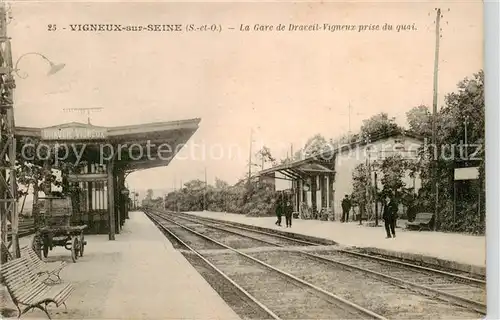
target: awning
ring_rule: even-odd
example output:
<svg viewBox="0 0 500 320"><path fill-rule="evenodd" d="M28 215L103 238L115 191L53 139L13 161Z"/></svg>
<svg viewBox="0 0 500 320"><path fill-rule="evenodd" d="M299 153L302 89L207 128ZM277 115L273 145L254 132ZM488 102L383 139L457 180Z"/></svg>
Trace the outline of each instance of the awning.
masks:
<svg viewBox="0 0 500 320"><path fill-rule="evenodd" d="M334 166L333 160L326 161L315 158L308 158L308 159L296 161L279 165L265 170L260 171L258 174L260 176L266 176L274 174L277 172L282 174L287 177L293 180L303 180L307 178L312 175L323 174L332 174L336 171L333 170Z"/></svg>
<svg viewBox="0 0 500 320"><path fill-rule="evenodd" d="M73 161L76 155L80 155L80 160L95 163L107 162L114 155L115 164L127 171L134 171L168 165L178 152L197 130L201 119L200 118L176 121L151 123L136 125L116 127L102 127L75 122L44 128L16 127L15 134L17 138L33 138L49 145L55 144L69 146L65 149L70 153L63 158Z"/></svg>

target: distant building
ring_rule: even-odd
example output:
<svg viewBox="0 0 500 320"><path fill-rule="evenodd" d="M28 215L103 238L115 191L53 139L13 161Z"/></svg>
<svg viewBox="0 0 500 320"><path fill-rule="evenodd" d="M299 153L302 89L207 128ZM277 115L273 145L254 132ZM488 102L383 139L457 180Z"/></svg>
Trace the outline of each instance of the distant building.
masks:
<svg viewBox="0 0 500 320"><path fill-rule="evenodd" d="M341 212L341 201L345 194L351 194L353 190L353 183L352 176L355 168L362 163L373 163L373 161L397 154L407 159L416 159L419 148L423 145L423 139L410 133L397 131L372 138L371 143L361 142L334 146L328 151L322 154L293 162L276 166L259 172L261 179L273 180L277 190L290 189L294 195L294 209L299 212L304 205L317 213L323 208L332 210L336 220L340 218ZM408 187L412 187L417 191L421 186L420 177L412 178L405 176L404 181ZM378 187L382 188L380 182L381 174L379 174ZM372 180L374 175L372 172Z"/></svg>

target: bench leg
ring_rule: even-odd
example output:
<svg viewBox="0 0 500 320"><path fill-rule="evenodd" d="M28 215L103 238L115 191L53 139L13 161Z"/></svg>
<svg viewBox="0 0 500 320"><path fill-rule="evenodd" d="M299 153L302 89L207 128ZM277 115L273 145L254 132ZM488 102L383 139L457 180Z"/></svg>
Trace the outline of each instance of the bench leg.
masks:
<svg viewBox="0 0 500 320"><path fill-rule="evenodd" d="M27 312L32 309L36 308L42 310L47 316L49 320L51 320L51 318L48 312L45 308L40 305L31 305L27 307L21 312L19 308L18 308L20 312L18 315L18 320L21 316L21 315Z"/></svg>
<svg viewBox="0 0 500 320"><path fill-rule="evenodd" d="M18 319L21 317L22 313L22 312L18 305L16 303L16 306L18 310Z"/></svg>
<svg viewBox="0 0 500 320"><path fill-rule="evenodd" d="M47 316L49 320L51 320L50 314L48 312L46 308L45 306L45 308L40 305L37 305L33 307L37 308L43 311L44 311Z"/></svg>

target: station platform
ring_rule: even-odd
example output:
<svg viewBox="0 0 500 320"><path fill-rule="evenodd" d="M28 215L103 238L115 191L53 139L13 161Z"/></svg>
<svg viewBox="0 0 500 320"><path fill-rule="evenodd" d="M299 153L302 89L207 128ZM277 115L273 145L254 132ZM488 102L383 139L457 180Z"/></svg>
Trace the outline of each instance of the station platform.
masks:
<svg viewBox="0 0 500 320"><path fill-rule="evenodd" d="M87 244L84 254L76 263L71 262L70 252L62 247L57 247L50 251L47 261L65 260L69 264L61 273L62 281L74 284L75 290L67 302L67 311L62 307L49 306L49 312L53 319L202 319L219 319L232 320L240 318L180 253L174 249L168 240L142 212L130 212L130 218L125 224L121 234L116 235L116 241L109 241L107 235L86 235ZM17 311L4 289L2 295L3 315L11 311L9 316L17 319ZM38 310L24 314L23 318L47 319L46 315ZM21 238L21 245L28 244L31 239Z"/></svg>
<svg viewBox="0 0 500 320"><path fill-rule="evenodd" d="M402 228L396 228L396 238L387 239L383 225L381 220L378 227L370 227L354 222L344 223L329 221L308 220L294 219L292 223L292 228L286 228L284 219L281 227L275 225L276 217L250 217L240 214L204 211L205 212L186 212L186 213L204 217L223 220L265 228L294 233L331 240L341 245L363 248L370 248L372 252L433 264L473 273L484 275L486 262L486 243L485 236L480 236L428 231L409 231Z"/></svg>

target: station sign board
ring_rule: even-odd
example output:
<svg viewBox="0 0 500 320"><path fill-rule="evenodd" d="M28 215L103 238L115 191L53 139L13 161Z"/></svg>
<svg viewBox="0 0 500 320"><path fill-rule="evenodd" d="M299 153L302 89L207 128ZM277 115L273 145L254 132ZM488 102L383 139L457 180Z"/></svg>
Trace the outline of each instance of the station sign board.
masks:
<svg viewBox="0 0 500 320"><path fill-rule="evenodd" d="M42 140L101 140L107 137L107 128L80 126L73 126L71 127L55 127L45 128L41 130L41 136Z"/></svg>
<svg viewBox="0 0 500 320"><path fill-rule="evenodd" d="M479 167L466 167L464 168L455 168L454 175L454 179L455 181L460 180L474 180L479 179Z"/></svg>

